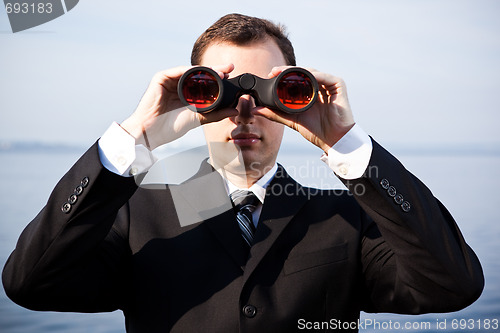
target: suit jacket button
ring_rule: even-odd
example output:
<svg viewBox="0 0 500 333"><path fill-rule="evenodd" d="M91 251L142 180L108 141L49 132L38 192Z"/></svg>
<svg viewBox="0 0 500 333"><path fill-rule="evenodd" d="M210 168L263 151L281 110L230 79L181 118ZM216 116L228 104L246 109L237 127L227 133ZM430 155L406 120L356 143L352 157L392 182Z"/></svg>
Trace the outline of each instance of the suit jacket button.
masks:
<svg viewBox="0 0 500 333"><path fill-rule="evenodd" d="M83 187L80 185L76 187L74 191L74 194L78 196L82 194L83 192Z"/></svg>
<svg viewBox="0 0 500 333"><path fill-rule="evenodd" d="M394 186L390 186L387 190L388 195L392 197L394 197L395 196L397 191L396 190Z"/></svg>
<svg viewBox="0 0 500 333"><path fill-rule="evenodd" d="M81 181L81 185L83 188L87 187L89 183L89 179L88 177L84 177Z"/></svg>
<svg viewBox="0 0 500 333"><path fill-rule="evenodd" d="M397 202L395 203L399 205L403 203L404 199L402 195L401 194L397 194L394 198L394 201Z"/></svg>
<svg viewBox="0 0 500 333"><path fill-rule="evenodd" d="M257 310L255 306L251 305L245 305L243 308L243 314L248 318L252 318L256 316Z"/></svg>
<svg viewBox="0 0 500 333"><path fill-rule="evenodd" d="M62 205L61 209L65 214L66 212L66 214L70 212L72 207L70 203L66 202Z"/></svg>
<svg viewBox="0 0 500 333"><path fill-rule="evenodd" d="M69 197L68 201L71 205L75 204L77 202L78 198L76 194L73 194Z"/></svg>
<svg viewBox="0 0 500 333"><path fill-rule="evenodd" d="M405 212L409 212L411 208L411 206L409 202L407 201L406 201L401 205L401 209Z"/></svg>
<svg viewBox="0 0 500 333"><path fill-rule="evenodd" d="M381 180L380 184L382 188L387 190L388 189L390 184L388 180L384 178L384 179Z"/></svg>

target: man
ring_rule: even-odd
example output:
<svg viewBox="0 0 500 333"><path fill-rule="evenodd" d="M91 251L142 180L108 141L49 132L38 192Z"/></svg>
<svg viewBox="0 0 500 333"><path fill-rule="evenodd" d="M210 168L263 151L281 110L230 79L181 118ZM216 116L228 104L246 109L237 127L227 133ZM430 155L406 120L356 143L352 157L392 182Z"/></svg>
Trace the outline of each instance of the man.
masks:
<svg viewBox="0 0 500 333"><path fill-rule="evenodd" d="M17 303L34 310L76 311L87 312L123 310L128 332L291 332L318 322L323 332L332 323L345 323L341 328L357 332L355 323L361 310L372 312L418 313L455 311L467 306L479 297L484 283L480 262L466 243L450 214L425 186L355 124L348 101L344 82L338 77L312 70L320 86L320 98L312 108L298 115L290 115L255 105L253 98L247 95L241 96L237 107L201 114L183 108L177 94L177 82L188 67L178 67L156 74L134 113L119 125L115 123L57 184L46 206L25 230L4 269L3 280L7 294ZM199 38L193 49L192 64L212 67L224 78L249 73L265 78L275 77L286 67L295 65L293 48L280 27L261 19L232 14L220 19ZM177 186L169 185L155 189L139 188L131 175L142 175L151 165L148 150L176 139L198 124L203 124L211 157L191 179ZM295 129L306 139L324 151L323 159L352 191L314 190L298 185L276 161L285 125ZM229 200L243 189L250 189L259 200L250 205L251 232L247 235L240 230L242 211ZM181 223L185 214L200 217L199 221Z"/></svg>

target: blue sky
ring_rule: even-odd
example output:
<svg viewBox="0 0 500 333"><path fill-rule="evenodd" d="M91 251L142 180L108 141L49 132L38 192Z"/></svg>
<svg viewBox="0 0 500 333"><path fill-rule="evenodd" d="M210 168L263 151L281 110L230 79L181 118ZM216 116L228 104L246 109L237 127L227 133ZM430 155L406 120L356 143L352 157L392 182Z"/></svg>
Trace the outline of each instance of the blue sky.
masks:
<svg viewBox="0 0 500 333"><path fill-rule="evenodd" d="M224 1L115 1L81 0L75 8L63 16L48 23L20 33L12 34L4 8L0 9L0 141L10 140L56 142L84 145L90 145L102 134L112 121L121 121L132 113L154 73L173 66L188 64L192 44L199 34L223 14L235 12L267 18L287 25L299 65L316 68L344 78L356 121L379 142L398 145L499 144L500 97L500 2L493 0L460 1L452 0L410 0L354 1L323 0L274 2L258 0L246 2ZM286 143L304 144L303 139L287 133ZM201 131L197 131L185 138L186 142L198 142Z"/></svg>

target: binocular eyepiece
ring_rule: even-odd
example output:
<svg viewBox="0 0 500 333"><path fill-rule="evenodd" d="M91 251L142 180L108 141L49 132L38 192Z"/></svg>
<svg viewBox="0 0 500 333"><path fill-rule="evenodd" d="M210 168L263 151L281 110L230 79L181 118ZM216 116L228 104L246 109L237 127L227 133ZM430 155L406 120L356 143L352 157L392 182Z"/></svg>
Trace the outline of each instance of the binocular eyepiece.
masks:
<svg viewBox="0 0 500 333"><path fill-rule="evenodd" d="M230 107L236 107L240 96L247 94L251 95L255 100L256 105L267 107L274 110L279 110L288 113L298 113L303 112L310 108L316 100L319 88L316 79L309 71L298 67L288 68L272 79L264 79L252 74L246 73L230 79L223 79L212 69L202 66L198 66L190 69L183 74L178 83L178 92L181 102L194 111L203 113Z"/></svg>

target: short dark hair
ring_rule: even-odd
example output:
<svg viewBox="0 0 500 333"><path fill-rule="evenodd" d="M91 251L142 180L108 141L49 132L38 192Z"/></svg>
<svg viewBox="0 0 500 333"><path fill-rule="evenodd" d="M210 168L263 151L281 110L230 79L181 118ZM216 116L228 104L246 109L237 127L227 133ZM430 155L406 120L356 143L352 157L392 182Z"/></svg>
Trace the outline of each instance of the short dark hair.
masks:
<svg viewBox="0 0 500 333"><path fill-rule="evenodd" d="M287 65L292 66L296 66L295 56L293 47L286 33L286 29L283 25L274 23L268 20L234 13L223 16L205 31L200 36L194 44L191 56L191 65L200 65L202 56L208 47L214 42L223 42L241 46L248 45L254 42L261 41L270 38L276 42L284 57Z"/></svg>

